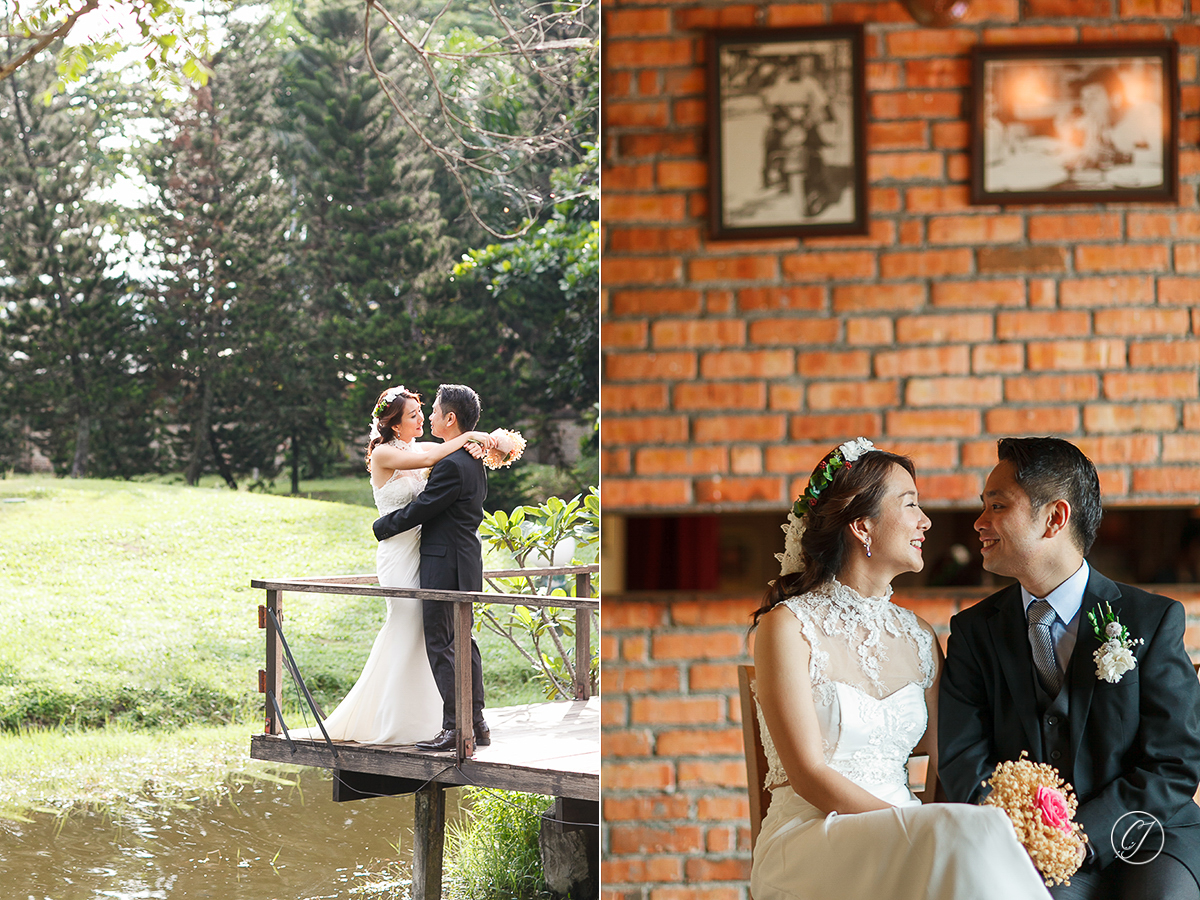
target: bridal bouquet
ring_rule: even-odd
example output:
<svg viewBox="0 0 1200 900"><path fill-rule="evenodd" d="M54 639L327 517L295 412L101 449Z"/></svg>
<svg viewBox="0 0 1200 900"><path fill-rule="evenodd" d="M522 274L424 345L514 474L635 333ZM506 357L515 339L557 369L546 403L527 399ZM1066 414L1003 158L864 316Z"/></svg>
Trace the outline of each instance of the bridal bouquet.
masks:
<svg viewBox="0 0 1200 900"><path fill-rule="evenodd" d="M1047 885L1070 884L1070 877L1079 867L1082 847L1088 840L1080 825L1072 820L1079 805L1071 786L1063 781L1054 767L1026 759L1027 753L1023 751L1019 760L1001 762L989 780L985 781L992 789L984 804L1000 808L1008 815L1018 838L1043 876Z"/></svg>
<svg viewBox="0 0 1200 900"><path fill-rule="evenodd" d="M527 442L519 432L505 429L498 429L492 433L492 437L497 438L497 447L487 452L482 460L486 467L493 470L508 466L521 457L526 446Z"/></svg>

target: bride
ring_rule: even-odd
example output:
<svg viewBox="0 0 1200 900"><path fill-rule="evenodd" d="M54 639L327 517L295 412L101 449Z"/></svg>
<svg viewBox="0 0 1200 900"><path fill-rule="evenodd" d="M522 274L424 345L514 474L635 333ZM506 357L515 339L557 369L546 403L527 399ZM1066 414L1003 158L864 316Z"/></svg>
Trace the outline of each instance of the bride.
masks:
<svg viewBox="0 0 1200 900"><path fill-rule="evenodd" d="M923 569L922 542L931 522L919 507L911 460L878 450L862 437L832 450L818 465L789 519L782 573L754 615L756 695L772 799L754 850L750 887L755 900L834 898L856 900L1023 900L1050 896L1004 812L997 808L940 803L923 806L908 788L905 764L912 750L929 754L930 771L936 771L936 698L942 652L931 627L912 613L891 603L891 580L900 573Z"/></svg>
<svg viewBox="0 0 1200 900"><path fill-rule="evenodd" d="M423 739L441 729L443 702L433 677L425 646L421 601L413 598L388 597L386 618L356 684L323 722L330 739L383 744L407 744ZM366 458L377 509L381 516L407 505L425 488L429 467L463 446L477 458L496 443L492 436L478 431L467 432L440 444L419 443L425 420L419 395L400 386L383 391L376 404ZM376 572L381 586L395 588L420 588L420 526L378 543ZM323 740L319 727L291 730L292 738Z"/></svg>

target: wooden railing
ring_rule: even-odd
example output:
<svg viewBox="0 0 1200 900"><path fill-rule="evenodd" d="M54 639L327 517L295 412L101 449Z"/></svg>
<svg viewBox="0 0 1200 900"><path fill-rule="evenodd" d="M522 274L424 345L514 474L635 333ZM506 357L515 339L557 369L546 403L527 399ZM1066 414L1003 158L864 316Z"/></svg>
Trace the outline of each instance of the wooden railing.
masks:
<svg viewBox="0 0 1200 900"><path fill-rule="evenodd" d="M259 627L266 630L266 668L259 673L259 690L266 694L265 733L281 734L280 712L284 671L284 636L279 632L284 621L283 592L332 594L348 596L397 597L455 603L455 702L458 736L456 751L459 761L474 755L474 731L472 719L471 655L470 650L472 608L474 604L499 604L540 608L576 608L575 638L574 699L585 700L590 697L591 621L593 612L598 612L600 602L592 597L592 575L599 571L599 565L484 571L485 579L507 577L576 576L576 597L382 587L374 574L367 575L251 580L251 586L266 591L266 605L259 607Z"/></svg>

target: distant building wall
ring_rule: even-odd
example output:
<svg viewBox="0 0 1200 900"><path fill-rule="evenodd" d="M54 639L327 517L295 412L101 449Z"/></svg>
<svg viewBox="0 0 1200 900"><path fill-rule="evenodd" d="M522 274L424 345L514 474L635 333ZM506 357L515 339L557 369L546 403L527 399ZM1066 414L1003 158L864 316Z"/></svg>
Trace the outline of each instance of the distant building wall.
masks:
<svg viewBox="0 0 1200 900"><path fill-rule="evenodd" d="M748 900L748 826L735 665L749 661L743 637L757 597L614 593L622 571L620 519L633 513L784 510L830 444L861 433L916 459L924 504L973 508L1001 435L1048 432L1076 441L1098 464L1107 504L1194 506L1200 501L1200 271L1200 85L1196 84L1200 31L1180 0L973 0L967 23L948 29L919 29L899 3L881 1L757 4L609 0L604 23L602 434L606 581L602 621L604 894L607 900ZM1121 205L972 207L968 202L968 52L973 43L1074 42L1166 38L1180 42L1180 205ZM849 21L866 22L870 235L852 239L717 241L708 239L704 33L714 27L813 25ZM951 614L980 591L914 593L905 600L943 632ZM1200 592L1173 593L1189 607L1188 649L1200 659Z"/></svg>
<svg viewBox="0 0 1200 900"><path fill-rule="evenodd" d="M602 738L604 758L602 777L602 879L605 900L747 900L750 859L748 809L736 666L752 662L746 650L746 630L758 597L720 597L681 593L606 596L602 614ZM976 587L961 590L913 591L896 599L934 625L944 645L950 616L990 592ZM1185 640L1194 659L1200 659L1200 587L1183 588L1158 587L1186 604L1189 625Z"/></svg>
<svg viewBox="0 0 1200 900"><path fill-rule="evenodd" d="M1200 27L1189 23L1179 0L973 0L967 25L944 29L919 29L899 2L702 4L612 0L605 18L603 221L604 495L606 512L784 508L830 443L862 433L917 460L923 499L938 506L971 503L995 459L996 436L1048 432L1075 440L1097 462L1108 501L1195 504L1200 496L1200 275L1200 127L1197 73ZM974 43L1063 42L1166 38L1180 42L1180 204L974 207L968 204L968 51ZM708 236L704 30L723 26L794 26L866 21L870 235L862 238L713 241Z"/></svg>

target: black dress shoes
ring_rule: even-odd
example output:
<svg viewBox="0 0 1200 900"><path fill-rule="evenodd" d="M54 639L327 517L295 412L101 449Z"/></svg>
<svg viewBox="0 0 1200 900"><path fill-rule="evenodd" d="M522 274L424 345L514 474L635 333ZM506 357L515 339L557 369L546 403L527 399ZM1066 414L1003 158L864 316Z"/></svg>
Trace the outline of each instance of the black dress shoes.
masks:
<svg viewBox="0 0 1200 900"><path fill-rule="evenodd" d="M456 750L458 735L458 729L443 729L440 733L430 740L416 742L415 746L417 750L438 752ZM491 742L490 729L484 721L474 725L474 738L476 747L488 746Z"/></svg>
<svg viewBox="0 0 1200 900"><path fill-rule="evenodd" d="M444 729L431 739L426 741L418 741L415 745L416 749L422 751L448 751L456 749L458 734L458 729Z"/></svg>

